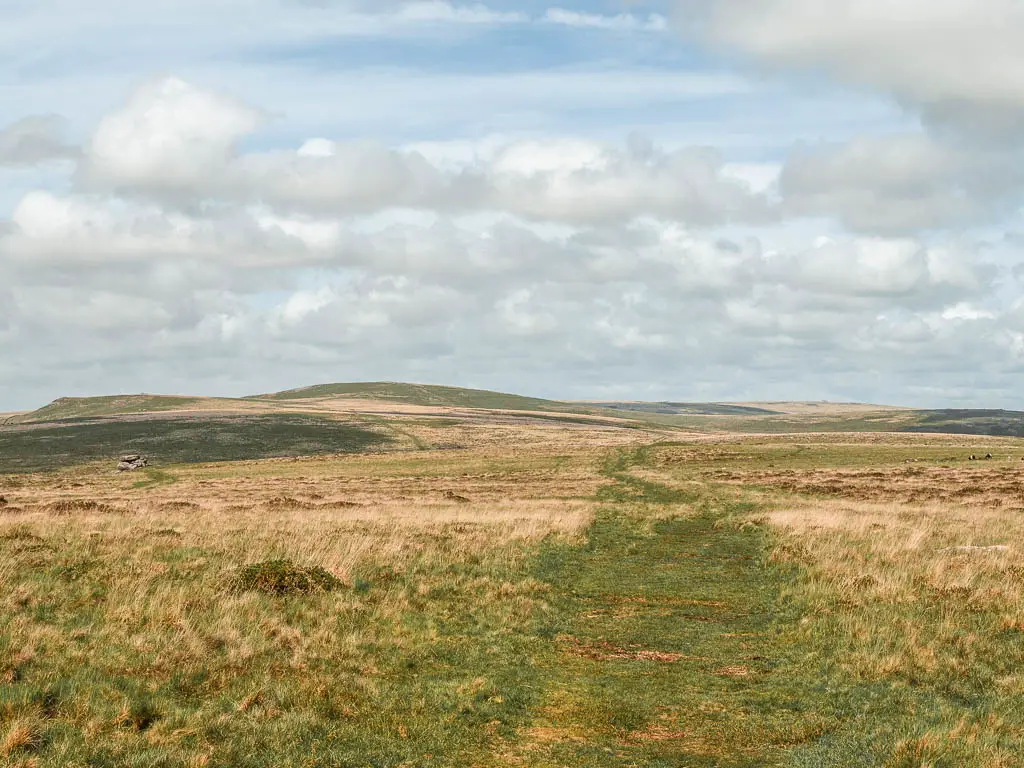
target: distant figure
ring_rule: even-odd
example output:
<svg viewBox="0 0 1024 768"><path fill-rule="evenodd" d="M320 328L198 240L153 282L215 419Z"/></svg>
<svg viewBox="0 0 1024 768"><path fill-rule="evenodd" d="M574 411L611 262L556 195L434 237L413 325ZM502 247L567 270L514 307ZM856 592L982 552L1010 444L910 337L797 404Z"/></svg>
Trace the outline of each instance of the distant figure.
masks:
<svg viewBox="0 0 1024 768"><path fill-rule="evenodd" d="M971 454L969 458L970 461L974 461L977 460L975 455Z"/></svg>
<svg viewBox="0 0 1024 768"><path fill-rule="evenodd" d="M991 453L987 453L985 457L985 459L989 460L993 459L993 455Z"/></svg>

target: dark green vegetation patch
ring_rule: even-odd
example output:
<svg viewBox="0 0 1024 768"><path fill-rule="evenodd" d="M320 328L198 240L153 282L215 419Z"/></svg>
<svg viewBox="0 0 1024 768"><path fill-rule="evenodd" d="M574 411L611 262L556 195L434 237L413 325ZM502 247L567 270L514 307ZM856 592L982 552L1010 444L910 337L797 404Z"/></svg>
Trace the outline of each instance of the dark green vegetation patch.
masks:
<svg viewBox="0 0 1024 768"><path fill-rule="evenodd" d="M601 407L613 410L628 411L634 413L649 413L665 415L700 415L723 416L762 416L779 415L778 411L757 407L726 404L700 403L660 402L613 402L611 403L600 403Z"/></svg>
<svg viewBox="0 0 1024 768"><path fill-rule="evenodd" d="M904 428L900 431L922 433L941 433L1017 437L1024 437L1024 412L999 410L949 409L918 412L918 423Z"/></svg>
<svg viewBox="0 0 1024 768"><path fill-rule="evenodd" d="M586 412L590 409L562 402L497 392L444 386L380 382L366 383L342 383L319 385L265 395L255 396L255 399L278 400L289 400L334 397L345 397L383 400L427 406L470 407L470 408L567 412Z"/></svg>
<svg viewBox="0 0 1024 768"><path fill-rule="evenodd" d="M252 564L242 568L232 581L232 590L236 592L254 591L278 596L299 595L332 591L342 586L342 582L321 567L304 567L285 559L281 559Z"/></svg>
<svg viewBox="0 0 1024 768"><path fill-rule="evenodd" d="M0 473L50 470L92 461L112 460L124 452L145 454L154 463L169 464L243 460L366 451L389 443L390 438L356 424L318 416L297 414L125 418L62 422L32 428L0 427Z"/></svg>

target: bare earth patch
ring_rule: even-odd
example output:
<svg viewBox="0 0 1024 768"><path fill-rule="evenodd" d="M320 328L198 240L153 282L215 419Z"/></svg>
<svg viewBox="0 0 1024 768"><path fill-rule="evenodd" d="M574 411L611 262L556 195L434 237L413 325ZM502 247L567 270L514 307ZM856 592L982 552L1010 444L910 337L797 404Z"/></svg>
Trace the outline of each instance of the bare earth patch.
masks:
<svg viewBox="0 0 1024 768"><path fill-rule="evenodd" d="M648 649L635 645L627 647L621 647L605 641L582 641L577 638L563 635L560 640L566 653L575 656L600 661L648 661L666 663L673 663L681 661L707 661L706 657L693 656L677 653Z"/></svg>

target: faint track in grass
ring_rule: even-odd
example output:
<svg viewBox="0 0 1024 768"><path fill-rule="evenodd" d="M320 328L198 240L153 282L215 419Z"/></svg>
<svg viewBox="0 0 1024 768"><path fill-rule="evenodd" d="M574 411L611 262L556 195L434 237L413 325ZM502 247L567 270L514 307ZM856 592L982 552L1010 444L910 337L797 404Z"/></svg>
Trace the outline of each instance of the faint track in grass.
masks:
<svg viewBox="0 0 1024 768"><path fill-rule="evenodd" d="M786 642L786 628L796 625L796 617L780 613L780 595L786 576L765 564L769 534L763 527L731 523L751 509L708 492L675 489L628 474L630 469L647 461L648 449L620 452L606 464L605 473L613 482L601 491L602 508L583 547L551 546L538 557L537 574L556 589L559 619L546 628L555 649L544 665L545 688L530 725L513 751L520 764L608 767L643 766L750 766L779 764L788 748L818 738L832 723L813 706L823 694L810 688L800 676L786 673L793 667L792 647Z"/></svg>

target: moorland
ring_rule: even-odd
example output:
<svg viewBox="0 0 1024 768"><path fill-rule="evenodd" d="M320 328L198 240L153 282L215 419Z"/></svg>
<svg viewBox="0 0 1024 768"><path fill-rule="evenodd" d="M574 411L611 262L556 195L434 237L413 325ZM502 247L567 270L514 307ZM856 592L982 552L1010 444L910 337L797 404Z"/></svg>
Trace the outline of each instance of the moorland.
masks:
<svg viewBox="0 0 1024 768"><path fill-rule="evenodd" d="M447 387L379 383L330 385L237 399L143 395L61 399L35 412L5 416L0 431L0 760L11 766L814 766L1011 766L1024 764L1024 454L1022 414L1000 411L934 411L829 403L734 404L563 402ZM151 466L137 472L115 472L117 456L144 452Z"/></svg>

